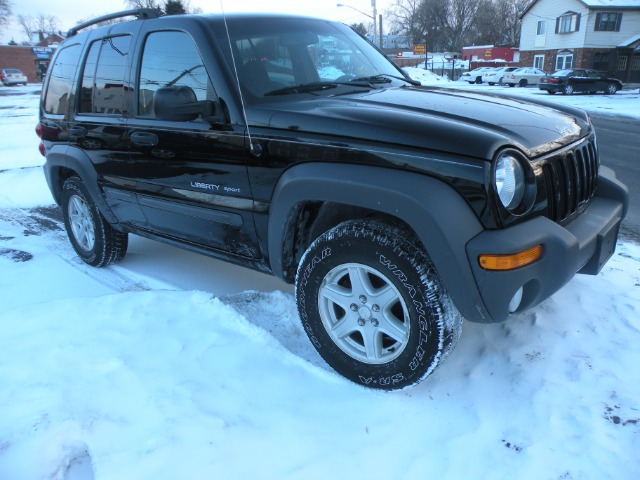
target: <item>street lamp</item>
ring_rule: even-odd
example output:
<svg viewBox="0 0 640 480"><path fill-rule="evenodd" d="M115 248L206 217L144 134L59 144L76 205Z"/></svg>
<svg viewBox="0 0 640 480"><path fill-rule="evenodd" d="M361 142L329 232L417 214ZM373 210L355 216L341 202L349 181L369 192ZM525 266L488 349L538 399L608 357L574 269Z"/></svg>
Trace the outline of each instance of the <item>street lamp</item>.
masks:
<svg viewBox="0 0 640 480"><path fill-rule="evenodd" d="M350 8L355 11L372 19L373 23L373 44L376 45L377 31L377 23L376 19L377 17L376 0L371 0L371 5L373 9L373 15L370 15L356 8L346 4L338 3L336 7L345 7ZM382 44L382 38L380 42Z"/></svg>

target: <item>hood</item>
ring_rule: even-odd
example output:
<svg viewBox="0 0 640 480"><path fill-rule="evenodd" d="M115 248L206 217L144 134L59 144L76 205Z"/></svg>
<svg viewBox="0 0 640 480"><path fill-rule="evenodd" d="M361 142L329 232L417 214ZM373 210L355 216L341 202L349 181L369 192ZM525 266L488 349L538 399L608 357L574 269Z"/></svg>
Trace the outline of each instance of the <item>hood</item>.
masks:
<svg viewBox="0 0 640 480"><path fill-rule="evenodd" d="M251 125L293 131L347 138L367 142L385 143L486 159L491 159L497 150L505 146L516 147L532 158L569 144L586 135L591 128L587 115L580 110L567 108L550 108L550 103L525 101L518 98L436 88L416 87L372 89L365 92L331 96L289 96L274 103L267 103L246 111Z"/></svg>

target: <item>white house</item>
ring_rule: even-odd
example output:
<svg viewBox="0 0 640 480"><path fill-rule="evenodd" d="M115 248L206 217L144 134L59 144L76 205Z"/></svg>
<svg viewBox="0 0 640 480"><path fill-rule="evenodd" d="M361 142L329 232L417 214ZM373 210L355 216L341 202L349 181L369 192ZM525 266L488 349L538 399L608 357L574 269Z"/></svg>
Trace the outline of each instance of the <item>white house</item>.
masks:
<svg viewBox="0 0 640 480"><path fill-rule="evenodd" d="M522 22L520 44L520 63L524 66L534 66L548 72L571 67L591 68L618 78L624 82L640 82L640 0L534 0L523 12L521 16Z"/></svg>

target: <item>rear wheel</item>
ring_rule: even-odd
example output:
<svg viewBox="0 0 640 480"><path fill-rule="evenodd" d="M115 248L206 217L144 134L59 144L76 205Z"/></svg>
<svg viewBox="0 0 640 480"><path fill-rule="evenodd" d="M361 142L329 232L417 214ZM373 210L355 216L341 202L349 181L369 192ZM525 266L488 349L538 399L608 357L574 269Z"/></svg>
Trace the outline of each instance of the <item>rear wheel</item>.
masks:
<svg viewBox="0 0 640 480"><path fill-rule="evenodd" d="M68 236L76 252L85 263L98 267L106 266L122 259L126 253L128 245L128 234L116 231L102 216L93 202L83 182L77 177L71 177L64 182L62 204L64 221Z"/></svg>
<svg viewBox="0 0 640 480"><path fill-rule="evenodd" d="M521 79L518 84L520 88L521 87L526 87L528 85L528 81L525 79Z"/></svg>
<svg viewBox="0 0 640 480"><path fill-rule="evenodd" d="M433 372L446 356L458 339L461 328L461 317L445 291L431 261L416 240L405 230L382 223L359 221L350 221L339 225L321 236L309 247L300 263L296 278L296 294L300 316L306 332L320 355L339 373L356 383L373 388L388 390L400 389L417 383Z"/></svg>
<svg viewBox="0 0 640 480"><path fill-rule="evenodd" d="M572 85L568 84L564 86L563 90L563 94L568 95L572 94L574 91L574 89Z"/></svg>

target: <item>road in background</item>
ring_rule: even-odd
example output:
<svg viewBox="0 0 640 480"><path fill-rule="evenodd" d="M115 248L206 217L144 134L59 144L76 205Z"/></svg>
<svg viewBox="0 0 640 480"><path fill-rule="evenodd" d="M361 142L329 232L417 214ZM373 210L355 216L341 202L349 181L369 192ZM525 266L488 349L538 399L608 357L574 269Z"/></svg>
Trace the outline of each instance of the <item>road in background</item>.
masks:
<svg viewBox="0 0 640 480"><path fill-rule="evenodd" d="M615 170L618 178L628 187L630 203L628 214L622 224L621 233L624 237L640 243L640 135L638 134L640 127L638 119L627 117L591 113L591 117L596 130L601 163Z"/></svg>

